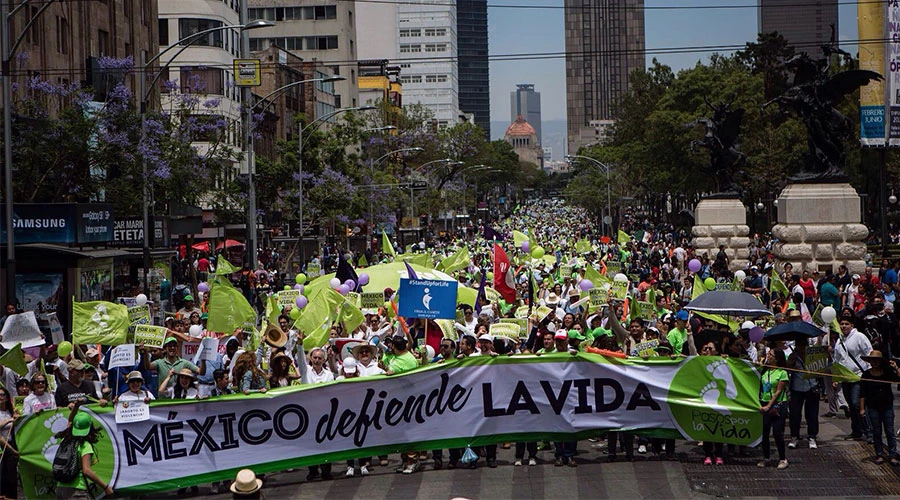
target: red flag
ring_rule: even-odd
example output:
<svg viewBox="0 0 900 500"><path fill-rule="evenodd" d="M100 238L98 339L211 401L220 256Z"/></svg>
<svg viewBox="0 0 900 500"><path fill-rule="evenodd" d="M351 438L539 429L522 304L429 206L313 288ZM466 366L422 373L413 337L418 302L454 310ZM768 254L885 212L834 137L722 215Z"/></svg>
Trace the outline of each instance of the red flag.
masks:
<svg viewBox="0 0 900 500"><path fill-rule="evenodd" d="M515 303L516 297L516 292L513 272L507 255L499 245L494 243L494 287L501 296L507 303L511 304Z"/></svg>

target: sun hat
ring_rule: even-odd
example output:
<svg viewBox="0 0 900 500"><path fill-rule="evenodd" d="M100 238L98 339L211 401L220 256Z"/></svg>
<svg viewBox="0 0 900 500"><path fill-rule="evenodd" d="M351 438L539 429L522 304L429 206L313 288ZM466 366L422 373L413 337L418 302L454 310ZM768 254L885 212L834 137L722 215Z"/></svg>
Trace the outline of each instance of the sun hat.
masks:
<svg viewBox="0 0 900 500"><path fill-rule="evenodd" d="M556 305L560 302L560 298L554 293L550 293L545 301L546 305Z"/></svg>
<svg viewBox="0 0 900 500"><path fill-rule="evenodd" d="M75 437L83 437L88 435L92 426L92 418L86 413L79 411L75 416L72 423L72 429L71 434Z"/></svg>
<svg viewBox="0 0 900 500"><path fill-rule="evenodd" d="M359 343L350 350L351 354L355 357L359 356L363 350L367 350L372 352L374 354L377 348L374 344L368 343Z"/></svg>
<svg viewBox="0 0 900 500"><path fill-rule="evenodd" d="M872 350L869 354L864 356L860 356L861 359L868 362L876 359L880 360L884 359L881 351L877 350Z"/></svg>
<svg viewBox="0 0 900 500"><path fill-rule="evenodd" d="M250 495L254 494L261 489L262 484L262 480L257 478L254 472L249 469L242 469L237 474L230 487L231 492L236 495Z"/></svg>
<svg viewBox="0 0 900 500"><path fill-rule="evenodd" d="M186 376L195 379L197 378L196 374L188 368L184 368L178 371L178 376Z"/></svg>
<svg viewBox="0 0 900 500"><path fill-rule="evenodd" d="M135 370L128 373L126 377L126 382L130 382L133 380L139 380L143 382L144 380L141 373L139 371Z"/></svg>

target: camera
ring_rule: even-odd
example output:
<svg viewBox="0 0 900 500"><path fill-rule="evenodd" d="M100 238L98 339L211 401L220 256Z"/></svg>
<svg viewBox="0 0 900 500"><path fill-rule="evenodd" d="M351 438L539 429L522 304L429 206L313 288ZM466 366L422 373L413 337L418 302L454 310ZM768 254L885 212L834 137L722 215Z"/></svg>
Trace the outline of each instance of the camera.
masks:
<svg viewBox="0 0 900 500"><path fill-rule="evenodd" d="M45 363L45 371L48 373L52 373L56 370L57 366L53 363Z"/></svg>

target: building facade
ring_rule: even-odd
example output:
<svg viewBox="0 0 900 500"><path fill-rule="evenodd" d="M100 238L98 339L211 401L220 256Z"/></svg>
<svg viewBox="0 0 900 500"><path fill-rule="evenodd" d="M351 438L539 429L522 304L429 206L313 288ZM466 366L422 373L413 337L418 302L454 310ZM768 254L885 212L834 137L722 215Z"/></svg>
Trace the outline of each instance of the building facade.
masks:
<svg viewBox="0 0 900 500"><path fill-rule="evenodd" d="M488 53L488 19L487 0L456 0L458 52L459 94L459 107L463 113L474 115L474 122L486 132L486 137L490 138L490 87Z"/></svg>
<svg viewBox="0 0 900 500"><path fill-rule="evenodd" d="M632 71L645 68L644 0L565 0L565 26L567 105L567 144L569 153L577 153L579 148L592 142L596 131L591 125L591 120L612 120L616 103L628 89L629 75Z"/></svg>
<svg viewBox="0 0 900 500"><path fill-rule="evenodd" d="M819 57L823 55L821 45L826 44L830 41L832 33L832 24L837 34L838 18L838 3L829 1L799 2L791 0L759 0L758 15L759 33L779 32L797 52L805 52L814 57Z"/></svg>
<svg viewBox="0 0 900 500"><path fill-rule="evenodd" d="M541 93L534 90L534 84L516 84L516 90L510 93L510 110L511 114L510 121L515 121L519 115L523 116L529 124L533 126L537 134L539 144L542 140L541 129Z"/></svg>
<svg viewBox="0 0 900 500"><path fill-rule="evenodd" d="M159 51L157 27L157 3L131 0L110 0L105 2L67 2L53 3L41 14L43 3L35 2L19 11L8 24L11 42L24 33L22 41L13 57L12 79L20 89L27 89L26 80L33 76L41 77L51 84L68 85L82 82L97 89L96 101L103 101L110 82L96 61L103 56L121 59L131 57L137 67L144 53L149 60ZM136 75L126 76L125 83L136 95L137 85Z"/></svg>
<svg viewBox="0 0 900 500"><path fill-rule="evenodd" d="M275 26L250 32L250 52L266 49L272 45L285 49L307 61L316 61L329 68L327 73L346 77L345 81L335 82L335 107L355 107L359 105L358 96L357 52L356 5L354 1L270 0L249 0L248 16L250 20L262 19L274 22Z"/></svg>
<svg viewBox="0 0 900 500"><path fill-rule="evenodd" d="M510 124L505 133L504 138L513 148L521 162L528 162L533 164L540 168L543 168L544 162L544 151L537 139L537 135L534 127L527 122L522 115L519 115L514 122Z"/></svg>

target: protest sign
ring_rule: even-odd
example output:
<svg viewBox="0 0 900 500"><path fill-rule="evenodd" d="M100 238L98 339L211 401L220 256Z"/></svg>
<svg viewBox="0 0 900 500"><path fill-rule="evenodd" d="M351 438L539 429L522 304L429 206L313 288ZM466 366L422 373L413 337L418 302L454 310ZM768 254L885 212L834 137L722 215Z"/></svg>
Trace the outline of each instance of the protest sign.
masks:
<svg viewBox="0 0 900 500"><path fill-rule="evenodd" d="M138 400L131 400L129 401L121 401L116 404L115 415L115 424L121 424L134 423L150 420L150 408L148 404Z"/></svg>
<svg viewBox="0 0 900 500"><path fill-rule="evenodd" d="M110 369L118 367L133 367L136 363L135 348L135 344L122 344L111 349L109 353L109 367Z"/></svg>
<svg viewBox="0 0 900 500"><path fill-rule="evenodd" d="M258 474L384 454L428 449L476 447L506 441L518 435L533 441L572 441L600 435L608 430L627 428L639 434L753 446L760 442L763 417L758 404L759 375L748 362L732 358L693 357L650 361L607 358L596 354L578 353L574 356L508 357L473 357L389 377L373 377L360 384L354 380L286 387L263 394L218 396L201 402L157 401L150 408L150 420L125 424L116 423L114 409L93 404L81 408L102 431L93 449L101 458L94 471L122 496L148 495L192 485L232 479L236 469L250 467ZM56 443L50 420L68 416L68 408L35 413L16 425L15 438L20 451L19 471L26 498L46 497L57 484L41 481L50 475L51 464L46 455L46 442ZM711 382L721 387L713 401L705 389ZM727 420L728 426L707 424Z"/></svg>
<svg viewBox="0 0 900 500"><path fill-rule="evenodd" d="M809 346L806 351L805 370L811 372L823 373L827 372L828 354L828 346ZM803 379L814 379L822 376L811 373L803 373Z"/></svg>
<svg viewBox="0 0 900 500"><path fill-rule="evenodd" d="M595 287L589 290L589 301L592 306L596 306L606 304L608 299L608 293L606 289L599 287Z"/></svg>
<svg viewBox="0 0 900 500"><path fill-rule="evenodd" d="M401 278L398 293L399 297L398 302L399 315L408 318L446 319L455 318L456 312L456 304L458 285L458 281Z"/></svg>
<svg viewBox="0 0 900 500"><path fill-rule="evenodd" d="M307 265L307 270L306 274L309 280L317 277L321 275L321 268L320 264L311 263Z"/></svg>
<svg viewBox="0 0 900 500"><path fill-rule="evenodd" d="M191 361L196 365L201 360L214 361L217 359L219 344L217 337L207 337L202 339Z"/></svg>
<svg viewBox="0 0 900 500"><path fill-rule="evenodd" d="M520 336L520 326L517 324L506 322L491 324L489 331L491 335L507 337L513 339L518 339Z"/></svg>
<svg viewBox="0 0 900 500"><path fill-rule="evenodd" d="M278 305L282 307L282 308L286 306L296 307L296 301L300 295L300 291L291 289L292 290L284 290L277 292L277 297Z"/></svg>
<svg viewBox="0 0 900 500"><path fill-rule="evenodd" d="M655 339L648 341L639 343L634 346L634 350L636 351L638 356L643 357L652 357L657 355L656 349L659 345L659 340Z"/></svg>
<svg viewBox="0 0 900 500"><path fill-rule="evenodd" d="M52 343L57 345L65 340L63 329L55 311L47 314L47 318L51 334Z"/></svg>
<svg viewBox="0 0 900 500"><path fill-rule="evenodd" d="M627 275L630 282L635 284L640 283L640 276L635 273L631 273Z"/></svg>
<svg viewBox="0 0 900 500"><path fill-rule="evenodd" d="M617 282L613 282L608 292L609 296L614 300L624 301L627 296L627 292L628 284L623 282Z"/></svg>
<svg viewBox="0 0 900 500"><path fill-rule="evenodd" d="M519 329L519 338L525 338L529 335L528 326L528 318L501 318L499 323L507 323L516 324Z"/></svg>
<svg viewBox="0 0 900 500"><path fill-rule="evenodd" d="M383 294L379 292L364 292L360 294L361 308L364 309L377 309L381 307L384 302L383 298Z"/></svg>
<svg viewBox="0 0 900 500"><path fill-rule="evenodd" d="M517 308L514 314L515 319L516 318L527 318L528 316L528 310L529 310L528 306L523 304L518 307Z"/></svg>
<svg viewBox="0 0 900 500"><path fill-rule="evenodd" d="M7 350L13 348L16 344L21 343L23 348L34 347L44 345L45 341L42 337L35 315L33 311L28 311L24 313L9 315L6 319L0 332L0 345Z"/></svg>
<svg viewBox="0 0 900 500"><path fill-rule="evenodd" d="M622 269L622 263L618 261L606 261L607 276L608 276L620 273Z"/></svg>
<svg viewBox="0 0 900 500"><path fill-rule="evenodd" d="M133 339L134 344L140 345L142 343L147 347L158 348L162 348L166 335L167 331L166 327L149 325L135 325L135 329Z"/></svg>
<svg viewBox="0 0 900 500"><path fill-rule="evenodd" d="M560 280L562 280L566 278L570 278L572 275L572 266L568 265L562 265L559 269L559 274Z"/></svg>
<svg viewBox="0 0 900 500"><path fill-rule="evenodd" d="M146 304L141 306L128 307L129 320L131 325L144 324L151 324L150 306Z"/></svg>
<svg viewBox="0 0 900 500"><path fill-rule="evenodd" d="M361 294L356 292L348 292L346 296L346 302L347 302L353 305L357 308L361 308Z"/></svg>
<svg viewBox="0 0 900 500"><path fill-rule="evenodd" d="M545 306L540 306L533 309L533 313L532 317L538 321L541 321L548 317L550 313L555 311L549 307Z"/></svg>

